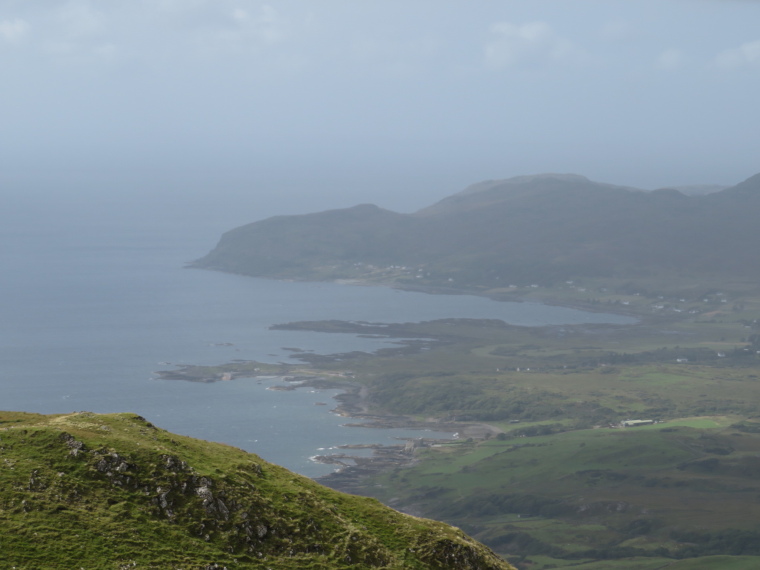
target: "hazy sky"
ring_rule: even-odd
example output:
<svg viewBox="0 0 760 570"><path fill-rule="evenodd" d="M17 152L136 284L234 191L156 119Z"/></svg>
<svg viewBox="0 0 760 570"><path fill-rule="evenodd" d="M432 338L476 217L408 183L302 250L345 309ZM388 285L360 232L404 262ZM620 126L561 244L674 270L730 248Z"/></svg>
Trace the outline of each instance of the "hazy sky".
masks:
<svg viewBox="0 0 760 570"><path fill-rule="evenodd" d="M368 202L399 210L413 210L480 180L544 172L574 172L602 181L651 188L677 184L736 183L760 171L760 1L717 0L287 0L274 2L211 0L0 0L0 193L66 198L154 195L207 207L215 195L229 201L231 221Z"/></svg>

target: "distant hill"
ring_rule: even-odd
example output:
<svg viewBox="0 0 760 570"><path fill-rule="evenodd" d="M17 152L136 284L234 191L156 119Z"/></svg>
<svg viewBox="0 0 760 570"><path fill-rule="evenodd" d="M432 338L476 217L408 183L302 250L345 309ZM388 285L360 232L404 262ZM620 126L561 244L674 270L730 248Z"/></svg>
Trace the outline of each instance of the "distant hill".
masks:
<svg viewBox="0 0 760 570"><path fill-rule="evenodd" d="M540 174L478 183L413 214L400 214L369 205L298 216L280 216L249 224L225 233L214 250L191 266L256 276L315 280L389 277L395 281L475 287L494 287L532 283L546 284L583 277L634 279L663 274L688 278L732 278L753 279L760 276L757 247L760 242L760 174L719 192L688 196L673 188L650 191L595 182L575 174Z"/></svg>
<svg viewBox="0 0 760 570"><path fill-rule="evenodd" d="M134 415L80 413L51 416L0 411L0 533L2 537L1 568L78 568L219 570L252 568L333 570L342 568L514 570L483 546L448 525L401 514L373 500L338 493L236 448L171 434Z"/></svg>
<svg viewBox="0 0 760 570"><path fill-rule="evenodd" d="M721 191L729 187L728 186L722 185L693 185L669 187L668 188L676 190L685 195L704 195Z"/></svg>

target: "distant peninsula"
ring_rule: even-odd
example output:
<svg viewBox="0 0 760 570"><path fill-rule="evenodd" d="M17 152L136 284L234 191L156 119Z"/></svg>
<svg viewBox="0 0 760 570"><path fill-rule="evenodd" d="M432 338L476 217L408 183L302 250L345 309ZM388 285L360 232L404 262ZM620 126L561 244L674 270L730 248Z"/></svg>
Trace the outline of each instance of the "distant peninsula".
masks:
<svg viewBox="0 0 760 570"><path fill-rule="evenodd" d="M582 278L639 288L654 280L686 285L694 281L752 281L760 277L756 245L760 239L757 214L760 210L760 173L729 188L703 187L647 191L591 181L583 176L568 174L543 174L477 183L430 206L410 214L397 213L368 204L304 215L276 216L227 231L213 250L189 266L266 278L305 280L351 280L389 284L410 288L445 288L495 294L517 287L557 285Z"/></svg>

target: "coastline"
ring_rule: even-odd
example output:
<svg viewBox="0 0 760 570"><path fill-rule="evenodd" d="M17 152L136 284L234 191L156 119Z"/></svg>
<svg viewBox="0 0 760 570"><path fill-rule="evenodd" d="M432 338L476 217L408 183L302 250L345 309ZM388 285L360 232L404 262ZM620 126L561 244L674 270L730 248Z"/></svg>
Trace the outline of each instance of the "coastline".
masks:
<svg viewBox="0 0 760 570"><path fill-rule="evenodd" d="M457 434L461 439L486 439L501 433L500 429L484 423L423 420L390 413L372 413L368 404L369 391L367 387L351 380L354 375L349 371L329 373L308 369L303 366L346 360L351 354L317 354L304 352L297 348L287 348L302 364L260 365L262 369L254 374L252 370L230 370L241 367L237 364L222 365L212 376L196 376L193 371L211 367L182 366L178 371L156 372L163 379L209 382L223 381L246 377L275 376L286 381L288 385L268 388L279 390L294 390L300 387L342 390L333 397L337 404L328 411L353 421L342 424L346 427L363 427L379 429L405 429L420 430L420 437L401 440L398 445L360 444L337 446L336 452L312 456L313 461L337 467L335 472L314 478L321 483L338 490L357 493L361 486L361 480L380 472L415 463L418 449L453 440L425 437L425 430L446 431ZM357 279L285 279L291 281L337 284L368 287L382 287L431 295L470 295L501 302L533 303L568 308L586 312L603 313L635 318L637 322L629 326L641 325L652 316L614 307L594 305L577 300L559 299L548 291L532 291L529 299L516 292L454 288L449 286ZM387 356L419 350L429 344L431 339L409 338L408 331L394 330L402 325L383 324L381 330L368 330L369 323L355 323L351 321L306 321L270 326L274 329L297 330L302 329L317 332L349 332L357 335L375 333L392 338L404 339L399 346L383 349ZM351 449L372 450L370 455L351 455ZM282 279L222 271L244 276L278 281ZM189 268L221 271L210 267L189 266ZM441 339L434 339L436 343L446 342ZM323 325L314 327L315 322Z"/></svg>
<svg viewBox="0 0 760 570"><path fill-rule="evenodd" d="M312 283L331 283L343 285L370 287L385 287L402 291L423 293L433 295L468 295L485 298L496 302L535 303L600 314L610 314L637 319L643 321L652 315L636 311L631 308L625 309L621 306L611 307L602 307L580 299L565 300L551 294L543 295L539 292L535 296L527 297L516 292L507 293L493 289L461 288L438 284L401 283L394 280L379 280L356 278L305 278L281 277L253 274L197 264L197 260L186 264L183 268L217 272L246 277L276 281Z"/></svg>
<svg viewBox="0 0 760 570"><path fill-rule="evenodd" d="M293 365L265 366L254 362L243 362L214 367L215 373L209 375L209 367L190 365L178 365L176 370L155 371L158 379L208 383L222 382L245 378L279 379L287 384L266 387L270 390L290 391L305 388L341 390L331 398L337 403L328 412L353 421L341 425L352 428L419 430L420 437L400 439L398 445L388 445L375 443L339 445L336 452L312 456L312 460L319 463L336 466L336 471L314 478L318 482L334 489L349 492L357 492L363 478L388 469L401 467L415 462L415 453L419 449L464 438L483 439L499 434L501 430L485 423L419 420L403 415L372 413L367 402L369 394L368 388L338 373L332 374L318 373ZM426 437L429 432L451 432L457 438ZM352 455L350 450L372 450L370 455ZM239 368L237 372L224 371L231 367Z"/></svg>
<svg viewBox="0 0 760 570"><path fill-rule="evenodd" d="M514 293L495 292L491 289L480 290L476 289L462 289L440 285L426 285L406 284L395 282L379 282L356 280L343 280L339 279L332 282L363 286L375 286L388 287L404 291L436 295L469 295L486 298L495 302L534 303L578 310L586 312L602 314L612 314L627 317L631 317L641 320L646 316L631 310L625 310L617 307L613 310L607 307L601 308L593 304L576 299L571 302L559 299L555 295L544 296L539 294L536 298L530 298Z"/></svg>
<svg viewBox="0 0 760 570"><path fill-rule="evenodd" d="M334 472L314 479L320 483L337 490L355 494L359 493L364 479L380 472L409 465L416 461L416 452L420 449L462 439L485 439L502 432L498 428L484 423L440 421L419 421L404 415L381 414L369 413L367 404L368 390L364 385L351 384L342 392L333 397L339 405L330 412L355 420L364 420L360 423L345 423L344 427L357 427L381 429L398 428L420 430L421 437L403 440L397 445L366 444L362 445L342 445L337 448L348 452L352 449L372 449L371 456L358 456L343 452L316 456L312 459L321 463L339 466ZM457 438L433 438L424 436L425 431L452 432ZM303 386L315 386L314 383L304 383Z"/></svg>

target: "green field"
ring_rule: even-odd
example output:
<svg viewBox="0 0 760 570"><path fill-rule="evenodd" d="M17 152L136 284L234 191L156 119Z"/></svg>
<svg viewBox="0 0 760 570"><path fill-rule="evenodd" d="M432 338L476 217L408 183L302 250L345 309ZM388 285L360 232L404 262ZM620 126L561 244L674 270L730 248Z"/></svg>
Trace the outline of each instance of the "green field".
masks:
<svg viewBox="0 0 760 570"><path fill-rule="evenodd" d="M576 430L544 436L497 439L466 445L440 447L421 451L415 464L378 476L364 489L390 504L413 510L423 508L427 514L456 524L519 564L515 556L543 555L563 559L627 559L633 556L675 557L721 553L721 549L735 550L737 554L755 552L758 548L760 509L760 435L725 426L731 417L685 419L642 428ZM684 533L686 528L702 534L692 539Z"/></svg>
<svg viewBox="0 0 760 570"><path fill-rule="evenodd" d="M400 325L392 333L405 338L437 339L423 351L399 351L375 355L343 355L343 362L312 361L315 370L338 370L349 365L356 379L368 386L373 410L407 414L411 418L486 423L502 432L490 439L442 445L417 451L414 464L362 479L358 489L393 506L445 520L470 532L521 568L680 568L749 567L760 550L760 518L760 344L758 320L760 307L756 297L744 297L715 314L712 305L695 314L647 315L660 296L630 298L642 320L630 326L594 325L515 327L492 321L445 321ZM305 329L349 332L336 322L299 324ZM656 424L623 429L616 426L624 419L657 420ZM677 560L697 556L699 561Z"/></svg>

